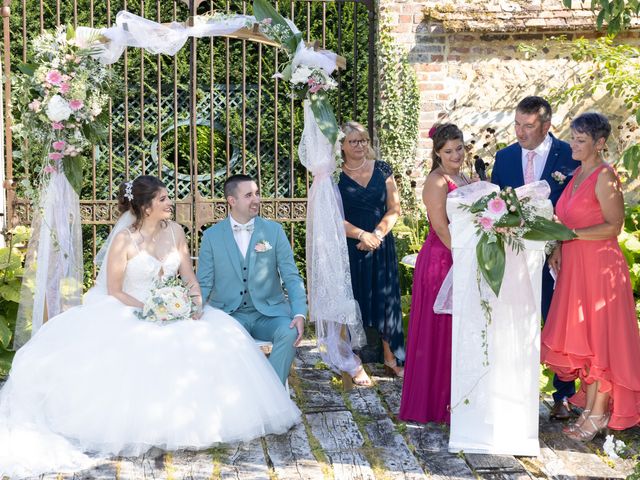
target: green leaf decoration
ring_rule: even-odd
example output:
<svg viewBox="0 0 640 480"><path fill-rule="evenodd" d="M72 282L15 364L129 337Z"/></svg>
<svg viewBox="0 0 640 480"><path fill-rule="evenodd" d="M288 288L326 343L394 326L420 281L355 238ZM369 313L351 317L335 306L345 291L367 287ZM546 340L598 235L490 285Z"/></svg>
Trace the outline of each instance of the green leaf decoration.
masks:
<svg viewBox="0 0 640 480"><path fill-rule="evenodd" d="M476 254L479 268L482 275L496 296L499 296L501 286L504 275L505 267L505 254L504 245L501 239L496 242L489 243L486 234L482 234L476 248Z"/></svg>
<svg viewBox="0 0 640 480"><path fill-rule="evenodd" d="M272 25L279 25L287 29L290 33L290 38L285 43L284 47L291 52L295 52L298 44L302 37L301 33L295 34L285 19L273 6L268 0L254 0L253 7L254 15L259 22L266 19L271 19Z"/></svg>
<svg viewBox="0 0 640 480"><path fill-rule="evenodd" d="M5 316L0 314L0 345L5 348L9 347L12 336L11 330L9 328Z"/></svg>
<svg viewBox="0 0 640 480"><path fill-rule="evenodd" d="M34 64L24 63L19 63L17 67L20 72L24 74L32 77L38 65Z"/></svg>
<svg viewBox="0 0 640 480"><path fill-rule="evenodd" d="M66 29L66 36L67 40L71 40L75 38L75 30L72 24L67 24Z"/></svg>
<svg viewBox="0 0 640 480"><path fill-rule="evenodd" d="M523 239L539 241L556 240L570 240L576 237L573 232L562 224L552 221L542 217L535 217L533 221L529 224L530 230L523 235Z"/></svg>
<svg viewBox="0 0 640 480"><path fill-rule="evenodd" d="M69 156L63 158L63 167L64 173L67 179L75 191L80 195L82 187L83 179L83 161L82 157L67 157Z"/></svg>
<svg viewBox="0 0 640 480"><path fill-rule="evenodd" d="M288 63L281 73L282 76L284 81L289 82L291 79L292 74L292 70L291 63Z"/></svg>
<svg viewBox="0 0 640 480"><path fill-rule="evenodd" d="M337 141L339 128L333 111L330 105L327 95L323 92L319 92L310 96L312 111L320 129L324 135L332 145Z"/></svg>

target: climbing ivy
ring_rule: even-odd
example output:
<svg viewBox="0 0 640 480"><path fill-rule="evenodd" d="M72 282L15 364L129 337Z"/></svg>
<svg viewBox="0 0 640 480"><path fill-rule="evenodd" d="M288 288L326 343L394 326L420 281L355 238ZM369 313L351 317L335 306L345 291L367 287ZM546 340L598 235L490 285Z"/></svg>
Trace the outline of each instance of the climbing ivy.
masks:
<svg viewBox="0 0 640 480"><path fill-rule="evenodd" d="M407 52L395 42L390 25L382 18L380 26L378 50L379 91L376 123L381 157L393 167L401 198L401 205L405 214L416 209L416 202L412 183L409 175L415 162L419 127L419 94L416 75L408 60Z"/></svg>

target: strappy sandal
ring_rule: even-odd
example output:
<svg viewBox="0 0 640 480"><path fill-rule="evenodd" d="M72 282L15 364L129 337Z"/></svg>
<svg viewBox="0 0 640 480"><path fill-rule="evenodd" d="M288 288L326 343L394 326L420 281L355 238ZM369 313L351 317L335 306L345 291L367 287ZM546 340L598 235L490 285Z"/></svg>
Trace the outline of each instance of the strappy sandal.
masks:
<svg viewBox="0 0 640 480"><path fill-rule="evenodd" d="M372 380L362 365L356 374L356 375L352 377L352 382L356 385L364 387L370 387L374 385L373 380Z"/></svg>
<svg viewBox="0 0 640 480"><path fill-rule="evenodd" d="M399 378L404 378L404 368L398 366L396 361L395 359L392 361L384 361L385 371L388 375L392 376L396 376Z"/></svg>
<svg viewBox="0 0 640 480"><path fill-rule="evenodd" d="M588 409L584 409L576 421L568 424L563 427L562 430L565 434L576 431L580 426L584 424L588 417L591 412L592 411Z"/></svg>
<svg viewBox="0 0 640 480"><path fill-rule="evenodd" d="M572 439L585 443L591 441L599 434L608 434L608 424L610 416L609 412L601 415L591 415L587 416L584 423L571 432L565 433L566 436ZM593 430L588 430L584 429L585 424L590 424Z"/></svg>

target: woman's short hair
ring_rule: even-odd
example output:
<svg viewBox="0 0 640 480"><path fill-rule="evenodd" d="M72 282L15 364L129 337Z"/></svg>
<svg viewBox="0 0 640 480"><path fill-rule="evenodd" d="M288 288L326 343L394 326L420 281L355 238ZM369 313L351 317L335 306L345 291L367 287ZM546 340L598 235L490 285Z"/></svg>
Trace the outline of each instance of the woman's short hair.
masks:
<svg viewBox="0 0 640 480"><path fill-rule="evenodd" d="M142 175L131 181L124 182L119 189L118 198L118 208L121 214L129 211L134 215L135 219L134 227L139 228L145 216L145 210L151 206L154 199L159 191L166 188L165 184L155 176L146 175Z"/></svg>
<svg viewBox="0 0 640 480"><path fill-rule="evenodd" d="M368 132L366 128L361 124L357 122L353 121L348 121L341 126L341 130L345 136L341 141L341 143L344 143L346 136L352 133L358 133L364 138L368 140L367 151L366 158L370 160L375 159L375 152L372 147L371 140ZM341 153L344 159L344 152Z"/></svg>
<svg viewBox="0 0 640 480"><path fill-rule="evenodd" d="M445 123L443 124L435 124L430 131L432 134L430 135L433 143L432 154L432 165L431 172L442 165L442 161L438 153L449 140L459 140L464 143L463 133L455 124L449 123Z"/></svg>
<svg viewBox="0 0 640 480"><path fill-rule="evenodd" d="M611 132L611 126L607 117L598 112L586 112L574 118L570 124L570 128L576 132L589 135L594 141L596 141L601 138L607 140Z"/></svg>

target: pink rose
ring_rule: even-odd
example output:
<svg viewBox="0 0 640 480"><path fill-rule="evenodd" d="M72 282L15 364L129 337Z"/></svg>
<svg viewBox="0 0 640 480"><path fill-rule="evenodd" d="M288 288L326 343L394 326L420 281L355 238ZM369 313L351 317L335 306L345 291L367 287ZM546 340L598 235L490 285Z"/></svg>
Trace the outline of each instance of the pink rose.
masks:
<svg viewBox="0 0 640 480"><path fill-rule="evenodd" d="M55 150L62 151L65 149L66 143L65 141L61 140L59 141L53 142L53 144L52 145Z"/></svg>
<svg viewBox="0 0 640 480"><path fill-rule="evenodd" d="M53 122L52 124L52 128L55 130L60 130L64 129L64 124L60 122Z"/></svg>
<svg viewBox="0 0 640 480"><path fill-rule="evenodd" d="M84 105L82 101L83 100L79 100L76 99L69 101L69 108L70 106L71 110L76 111L80 110L83 106Z"/></svg>
<svg viewBox="0 0 640 480"><path fill-rule="evenodd" d="M28 106L29 109L35 112L38 112L41 108L41 103L40 101L36 99L29 103Z"/></svg>
<svg viewBox="0 0 640 480"><path fill-rule="evenodd" d="M46 82L47 82L53 85L59 85L62 81L62 76L60 72L56 70L51 70L46 74L45 78Z"/></svg>
<svg viewBox="0 0 640 480"><path fill-rule="evenodd" d="M265 252L266 250L265 244L259 243L255 245L255 251L258 252Z"/></svg>
<svg viewBox="0 0 640 480"><path fill-rule="evenodd" d="M57 161L61 160L64 156L62 153L57 152L53 152L48 154L48 156L50 160Z"/></svg>
<svg viewBox="0 0 640 480"><path fill-rule="evenodd" d="M44 167L44 172L48 174L50 174L56 172L57 170L53 165L49 164Z"/></svg>
<svg viewBox="0 0 640 480"><path fill-rule="evenodd" d="M506 213L507 209L505 201L499 197L496 197L488 202L487 207L489 212L496 217L499 217Z"/></svg>
<svg viewBox="0 0 640 480"><path fill-rule="evenodd" d="M488 217L484 216L483 216L478 221L483 230L488 231L493 227L494 221L494 220Z"/></svg>
<svg viewBox="0 0 640 480"><path fill-rule="evenodd" d="M314 93L315 93L322 89L324 87L320 84L316 84L309 88L309 92Z"/></svg>
<svg viewBox="0 0 640 480"><path fill-rule="evenodd" d="M64 94L68 93L70 89L70 85L68 83L64 82L59 85L60 93Z"/></svg>

